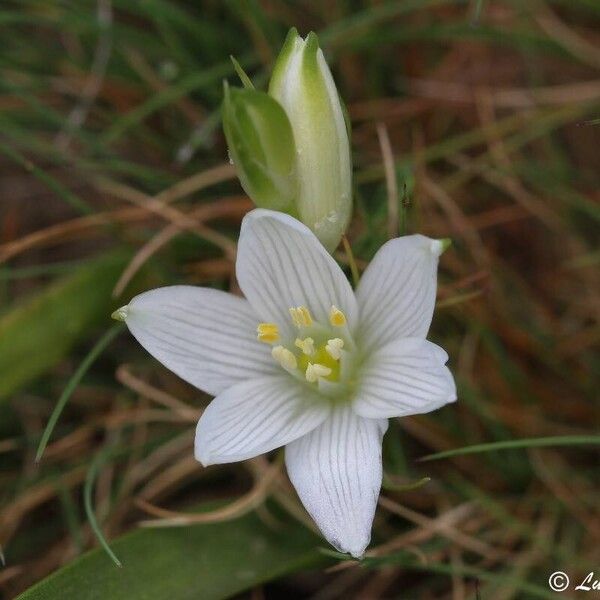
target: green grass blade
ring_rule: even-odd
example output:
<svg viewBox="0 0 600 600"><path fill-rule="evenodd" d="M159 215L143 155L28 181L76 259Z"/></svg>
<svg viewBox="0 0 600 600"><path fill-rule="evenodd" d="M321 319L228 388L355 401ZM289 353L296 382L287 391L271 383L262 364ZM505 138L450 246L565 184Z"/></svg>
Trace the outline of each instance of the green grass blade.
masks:
<svg viewBox="0 0 600 600"><path fill-rule="evenodd" d="M90 214L94 212L91 206L64 186L57 180L41 169L36 166L29 160L14 149L3 143L0 143L0 152L16 163L41 182L67 204L71 206L73 209L82 214Z"/></svg>
<svg viewBox="0 0 600 600"><path fill-rule="evenodd" d="M92 496L94 485L98 472L108 457L111 448L106 448L96 455L91 463L86 476L84 487L84 506L87 518L91 528L102 547L117 567L122 567L122 563L117 557L109 545L97 521L94 510ZM108 333L120 331L120 327L110 329Z"/></svg>
<svg viewBox="0 0 600 600"><path fill-rule="evenodd" d="M600 435L572 435L570 436L559 436L513 440L507 440L490 443L473 445L428 455L418 460L423 462L442 459L457 456L489 452L498 450L549 447L585 445L600 445Z"/></svg>
<svg viewBox="0 0 600 600"><path fill-rule="evenodd" d="M123 329L123 325L116 325L108 330L98 341L86 356L78 368L67 383L49 419L42 436L35 457L36 462L40 461L54 429L69 399L83 377L94 362L113 340Z"/></svg>

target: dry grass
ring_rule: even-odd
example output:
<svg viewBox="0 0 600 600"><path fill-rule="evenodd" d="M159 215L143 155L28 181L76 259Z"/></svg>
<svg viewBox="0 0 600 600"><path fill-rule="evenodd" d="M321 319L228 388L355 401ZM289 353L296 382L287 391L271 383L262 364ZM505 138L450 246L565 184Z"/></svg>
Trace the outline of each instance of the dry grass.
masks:
<svg viewBox="0 0 600 600"><path fill-rule="evenodd" d="M459 386L459 403L438 412L393 422L385 442L385 469L390 477L407 482L429 475L433 480L413 491L383 490L367 569L345 561L314 577L293 576L276 584L301 598L393 598L403 589L409 598L465 599L529 598L519 580L547 590L547 575L558 568L577 577L598 567L598 452L585 447L535 448L462 456L424 464L415 460L429 453L496 440L597 433L599 424L597 379L600 303L597 245L599 181L600 14L592 1L523 3L500 0L466 3L357 3L354 13L343 3L245 2L241 8L179 2L174 13L161 0L154 14L108 0L67 5L28 1L2 9L14 22L7 34L2 64L0 162L0 290L3 313L111 248L125 248L130 258L114 280L114 294L122 304L142 272L141 286L186 282L238 291L233 270L237 224L251 205L235 181L217 121L221 77L233 75L227 57L236 53L259 80L264 77L289 25L320 31L352 118L356 181L356 213L348 235L360 270L405 217L406 230L454 240L441 265L439 303L431 337L448 349ZM54 368L0 401L0 543L8 563L0 572L0 594L9 599L95 544L83 515L80 492L91 462L102 448L127 449L98 470L94 503L97 518L109 539L133 528L225 519L258 509L269 496L310 527L277 458L202 469L192 457L193 425L208 400L157 365L124 335L103 354L74 393L39 467L32 456L58 395L102 329L90 328ZM226 508L190 517L185 508L196 501L234 497ZM413 556L423 570L407 569L397 557Z"/></svg>

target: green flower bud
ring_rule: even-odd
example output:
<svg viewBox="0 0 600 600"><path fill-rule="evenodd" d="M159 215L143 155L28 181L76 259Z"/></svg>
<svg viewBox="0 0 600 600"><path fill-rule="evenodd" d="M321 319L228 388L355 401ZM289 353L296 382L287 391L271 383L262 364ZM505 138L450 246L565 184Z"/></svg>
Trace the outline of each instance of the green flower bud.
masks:
<svg viewBox="0 0 600 600"><path fill-rule="evenodd" d="M230 88L225 84L222 111L224 130L229 149L230 157L236 167L241 184L244 189L257 206L279 211L295 214L294 205L297 187L297 180L295 171L296 155L292 130L286 113L278 103L266 93L247 88L243 89Z"/></svg>
<svg viewBox="0 0 600 600"><path fill-rule="evenodd" d="M292 28L277 60L269 86L269 94L279 102L287 114L293 133L296 151L296 167L298 182L296 209L300 220L310 227L329 251L335 249L347 227L352 209L352 171L349 136L344 117L344 110L329 68L319 47L317 36L311 32L304 41Z"/></svg>

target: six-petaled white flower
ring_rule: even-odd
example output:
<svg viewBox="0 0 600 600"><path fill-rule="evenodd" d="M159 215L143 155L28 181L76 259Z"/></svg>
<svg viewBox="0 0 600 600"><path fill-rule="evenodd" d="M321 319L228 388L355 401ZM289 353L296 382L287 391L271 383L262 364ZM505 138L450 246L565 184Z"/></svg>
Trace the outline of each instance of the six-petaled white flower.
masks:
<svg viewBox="0 0 600 600"><path fill-rule="evenodd" d="M246 299L212 289L184 286L165 287L140 294L120 311L134 337L156 358L187 382L215 397L198 422L195 443L195 457L204 465L241 461L283 446L288 474L302 502L328 541L340 550L360 557L368 544L382 478L381 446L389 418L428 412L456 399L454 379L445 364L449 356L440 347L426 340L435 304L438 259L444 243L417 234L388 241L377 253L354 292L341 269L308 228L288 215L256 208L243 219L238 249L237 278Z"/></svg>

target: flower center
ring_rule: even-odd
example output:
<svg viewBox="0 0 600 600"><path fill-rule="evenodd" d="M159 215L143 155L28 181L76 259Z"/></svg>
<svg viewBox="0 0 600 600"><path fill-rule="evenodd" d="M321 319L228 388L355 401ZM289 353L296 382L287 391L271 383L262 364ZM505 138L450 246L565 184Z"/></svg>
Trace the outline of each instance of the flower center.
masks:
<svg viewBox="0 0 600 600"><path fill-rule="evenodd" d="M293 344L282 345L276 343L280 341L279 327L273 323L260 323L257 328L257 337L259 341L273 345L271 353L274 359L288 372L312 385L322 387L324 382L336 384L344 381L344 366L354 345L346 325L346 318L343 312L335 306L331 307L329 314L329 323L325 324L315 321L306 305L289 308L291 319L297 330L297 336Z"/></svg>

